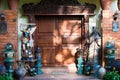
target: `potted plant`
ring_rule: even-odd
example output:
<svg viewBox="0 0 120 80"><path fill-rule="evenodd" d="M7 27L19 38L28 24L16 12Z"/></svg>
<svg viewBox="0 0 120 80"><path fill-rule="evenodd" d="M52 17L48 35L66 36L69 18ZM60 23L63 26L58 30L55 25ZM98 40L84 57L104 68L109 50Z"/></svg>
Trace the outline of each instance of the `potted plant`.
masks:
<svg viewBox="0 0 120 80"><path fill-rule="evenodd" d="M120 73L119 75L118 71L114 70L116 69L114 67L113 71L110 71L105 74L103 78L103 80L120 80Z"/></svg>

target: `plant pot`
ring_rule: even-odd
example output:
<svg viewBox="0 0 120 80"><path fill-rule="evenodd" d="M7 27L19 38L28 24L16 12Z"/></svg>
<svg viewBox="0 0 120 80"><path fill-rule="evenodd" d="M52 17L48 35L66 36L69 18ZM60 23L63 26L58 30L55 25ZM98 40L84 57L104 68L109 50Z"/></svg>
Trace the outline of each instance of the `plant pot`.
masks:
<svg viewBox="0 0 120 80"><path fill-rule="evenodd" d="M17 68L19 69L15 69L17 70L15 71L17 76L20 80L24 77L26 73L26 69L22 66L21 65Z"/></svg>
<svg viewBox="0 0 120 80"><path fill-rule="evenodd" d="M16 10L17 12L19 0L7 0L9 9L12 10Z"/></svg>
<svg viewBox="0 0 120 80"><path fill-rule="evenodd" d="M112 2L111 0L100 0L100 3L102 10L109 10L110 8L110 6Z"/></svg>
<svg viewBox="0 0 120 80"><path fill-rule="evenodd" d="M103 78L106 73L106 69L104 67L100 67L102 68L99 68L98 72L98 76L101 80Z"/></svg>
<svg viewBox="0 0 120 80"><path fill-rule="evenodd" d="M118 0L117 4L119 11L120 9L120 0Z"/></svg>

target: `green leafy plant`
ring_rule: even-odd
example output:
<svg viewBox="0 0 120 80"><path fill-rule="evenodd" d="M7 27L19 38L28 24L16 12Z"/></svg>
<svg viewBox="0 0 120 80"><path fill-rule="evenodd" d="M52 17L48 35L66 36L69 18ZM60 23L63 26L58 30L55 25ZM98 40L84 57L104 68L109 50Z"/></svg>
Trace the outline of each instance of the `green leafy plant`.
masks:
<svg viewBox="0 0 120 80"><path fill-rule="evenodd" d="M114 67L113 71L110 71L105 74L103 78L103 80L120 80L120 73L119 75L118 71L114 70L116 69Z"/></svg>
<svg viewBox="0 0 120 80"><path fill-rule="evenodd" d="M7 73L5 75L1 74L0 75L0 80L13 80L13 77Z"/></svg>

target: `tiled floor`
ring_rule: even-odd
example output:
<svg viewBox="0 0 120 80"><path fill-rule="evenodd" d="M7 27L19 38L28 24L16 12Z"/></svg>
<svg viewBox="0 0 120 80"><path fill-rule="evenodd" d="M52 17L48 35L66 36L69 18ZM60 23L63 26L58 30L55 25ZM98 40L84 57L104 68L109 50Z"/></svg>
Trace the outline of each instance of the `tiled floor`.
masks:
<svg viewBox="0 0 120 80"><path fill-rule="evenodd" d="M45 68L47 69L42 69L44 73L40 75L35 76L33 77L27 76L23 79L21 80L100 80L92 76L79 75L75 73L69 73L67 69L62 69L64 68L60 69L62 68L56 68L58 69L54 68L55 69Z"/></svg>

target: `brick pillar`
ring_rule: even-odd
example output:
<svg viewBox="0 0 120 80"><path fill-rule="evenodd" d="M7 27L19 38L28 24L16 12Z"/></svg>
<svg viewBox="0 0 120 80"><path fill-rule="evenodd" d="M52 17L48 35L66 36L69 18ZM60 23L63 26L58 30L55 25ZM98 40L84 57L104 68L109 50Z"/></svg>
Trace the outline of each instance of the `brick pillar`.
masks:
<svg viewBox="0 0 120 80"><path fill-rule="evenodd" d="M115 42L115 46L117 47L115 59L120 59L120 28L118 32L113 32L112 29L112 23L114 19L113 20L113 16L115 12L116 11L104 10L102 12L102 41L103 51L102 53L103 55L102 59L103 63L103 67L105 65L104 60L104 53L105 55L104 50L105 46L107 41L114 40ZM118 19L118 22L120 22L120 16ZM119 13L120 15L120 12Z"/></svg>
<svg viewBox="0 0 120 80"><path fill-rule="evenodd" d="M17 50L18 48L18 35L17 31L18 33L17 29L18 31L17 26L17 22L18 16L16 11L8 10L3 11L5 12L5 20L7 24L7 29L8 33L3 35L0 35L0 53L2 53L3 50L5 49L5 45L8 43L12 43L15 51L16 51L15 54L15 61L17 60L18 56ZM0 56L0 63L3 63L4 59L2 55L2 54ZM14 67L17 67L17 63L15 62ZM0 9L0 14L2 12Z"/></svg>

